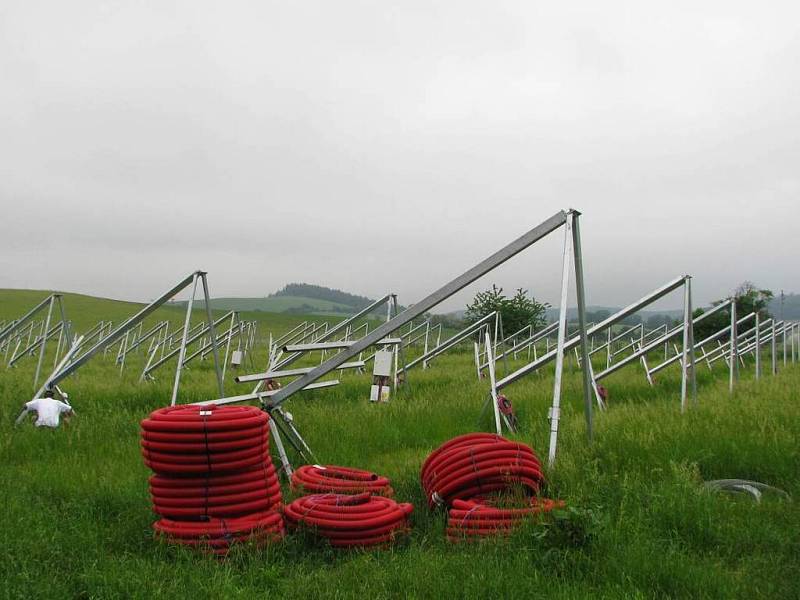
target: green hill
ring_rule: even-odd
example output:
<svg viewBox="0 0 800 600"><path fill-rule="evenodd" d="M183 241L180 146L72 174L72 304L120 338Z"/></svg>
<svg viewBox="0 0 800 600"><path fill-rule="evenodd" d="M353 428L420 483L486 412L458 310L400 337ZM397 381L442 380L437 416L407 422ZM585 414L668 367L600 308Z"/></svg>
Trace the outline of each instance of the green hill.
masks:
<svg viewBox="0 0 800 600"><path fill-rule="evenodd" d="M133 302L101 298L82 294L59 292L63 294L63 302L67 319L73 321L73 327L78 331L87 329L95 325L99 320L110 320L116 323L123 321L142 308L144 304ZM53 292L44 290L34 290L0 289L0 321L19 318ZM184 313L179 306L166 306L161 308L157 314L161 319L170 320L179 320ZM36 317L43 318L46 314L46 309Z"/></svg>
<svg viewBox="0 0 800 600"><path fill-rule="evenodd" d="M306 297L292 296L271 296L263 298L211 298L211 305L214 309L297 314L316 315L347 315L357 311L351 306L327 300ZM204 305L201 301L200 306Z"/></svg>
<svg viewBox="0 0 800 600"><path fill-rule="evenodd" d="M271 295L271 297L294 297L307 298L331 302L357 309L361 309L366 307L374 302L372 299L328 287L304 283L290 283L277 292Z"/></svg>
<svg viewBox="0 0 800 600"><path fill-rule="evenodd" d="M302 283L291 283L273 294L259 298L211 298L211 308L223 310L242 310L305 315L330 316L346 316L354 314L373 303L372 299L328 287ZM381 316L385 314L385 305L373 311L373 315ZM203 306L202 301L198 306Z"/></svg>
<svg viewBox="0 0 800 600"><path fill-rule="evenodd" d="M145 306L145 304L63 292L63 300L67 319L73 322L73 329L79 332L88 330L101 320L110 320L118 325ZM294 327L303 321L327 321L334 323L341 320L345 315L339 315L331 317L287 314L287 311L268 312L246 307L223 309L212 306L215 315L220 316L227 310L241 310L240 318L244 320L255 320L259 322L259 336L265 336L270 331L278 335ZM19 318L52 293L51 291L39 290L0 289L0 322ZM182 325L185 317L185 303L171 303L158 309L145 320L145 327L153 325L160 320L169 320L174 328ZM192 321L197 322L206 318L201 304L194 307ZM42 312L37 316L37 320L45 316L47 312Z"/></svg>

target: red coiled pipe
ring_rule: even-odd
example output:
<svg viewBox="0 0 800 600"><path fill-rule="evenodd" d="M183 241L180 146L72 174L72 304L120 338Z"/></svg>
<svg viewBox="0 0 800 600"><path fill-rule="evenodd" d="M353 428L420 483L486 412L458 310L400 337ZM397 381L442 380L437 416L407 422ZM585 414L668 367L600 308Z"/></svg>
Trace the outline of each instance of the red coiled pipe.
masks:
<svg viewBox="0 0 800 600"><path fill-rule="evenodd" d="M448 513L447 538L451 541L473 540L477 538L493 535L509 535L515 528L526 520L551 511L556 508L564 508L564 502L543 498L530 498L528 506L520 508L499 508L475 501L454 500L451 508Z"/></svg>
<svg viewBox="0 0 800 600"><path fill-rule="evenodd" d="M355 494L367 492L388 497L394 496L389 479L368 471L353 468L330 465L323 466L315 465L304 465L293 472L291 479L291 487L293 491L304 493L324 493Z"/></svg>
<svg viewBox="0 0 800 600"><path fill-rule="evenodd" d="M141 438L142 453L146 465L157 473L174 475L224 473L262 465L269 456L268 448L269 440L268 415L257 408L249 406L225 407L186 405L166 408L155 411L146 419L141 422L142 433Z"/></svg>
<svg viewBox="0 0 800 600"><path fill-rule="evenodd" d="M509 491L515 486L521 486L533 495L537 494L543 481L540 462L531 448L524 444L510 441L496 434L473 433L456 437L442 445L427 458L421 470L421 482L430 506L441 504L451 505L454 500L470 498L488 493Z"/></svg>
<svg viewBox="0 0 800 600"><path fill-rule="evenodd" d="M249 539L265 543L283 535L283 517L277 510L282 504L280 484L269 452L269 416L254 406L225 407L188 405L166 408L155 411L141 423L141 446L145 464L156 473L149 480L153 511L164 517L154 525L155 530L176 543L193 546L204 545L219 554L225 554L231 542Z"/></svg>
<svg viewBox="0 0 800 600"><path fill-rule="evenodd" d="M290 524L296 527L301 524L312 528L317 535L328 540L333 547L366 547L387 544L409 529L408 518L414 507L407 503L398 503L391 499L366 493L356 495L324 494L305 496L296 500L285 507L285 515Z"/></svg>
<svg viewBox="0 0 800 600"><path fill-rule="evenodd" d="M154 511L160 515L175 518L211 516L216 517L230 517L280 507L282 500L280 485L274 466L271 461L265 465L230 475L217 475L202 477L167 477L156 474L150 478L150 492Z"/></svg>
<svg viewBox="0 0 800 600"><path fill-rule="evenodd" d="M152 525L157 535L172 543L192 547L198 547L218 555L225 555L233 543L250 541L260 545L281 539L284 535L284 523L280 512L270 510L238 518L226 519L211 518L201 521L185 521L163 518Z"/></svg>

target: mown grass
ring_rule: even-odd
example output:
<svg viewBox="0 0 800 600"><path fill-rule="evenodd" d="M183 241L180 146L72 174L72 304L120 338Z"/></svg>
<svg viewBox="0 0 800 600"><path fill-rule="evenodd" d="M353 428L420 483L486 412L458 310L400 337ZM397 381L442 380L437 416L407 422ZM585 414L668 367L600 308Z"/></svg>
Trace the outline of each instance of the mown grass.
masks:
<svg viewBox="0 0 800 600"><path fill-rule="evenodd" d="M570 508L552 522L531 526L508 541L452 545L444 537L444 513L429 511L417 480L420 464L432 449L453 435L490 427L489 416L476 422L488 387L476 379L469 352L441 357L429 371L412 370L408 388L386 406L367 403L369 377L345 372L338 387L293 398L287 406L320 461L372 469L391 477L399 500L414 502L413 529L408 539L388 550L335 552L304 536L289 536L284 543L266 549L242 548L223 562L166 547L152 538L146 470L138 452L138 421L168 399L172 373L167 371L154 383L137 385L138 369L130 368L120 378L110 358L97 358L66 384L79 417L56 432L11 427L20 406L30 395L33 360L0 375L0 478L4 510L0 529L4 555L0 569L5 597L298 597L556 597L792 598L800 596L800 510L795 502L769 498L760 503L706 492L702 480L733 477L762 480L798 496L800 416L797 400L800 369L792 365L756 384L749 367L731 398L723 368L699 371L699 403L684 415L679 414L679 370L665 371L652 389L635 364L606 381L613 399L609 411L597 415L594 444L587 444L578 375L571 364L565 381L558 463L548 474L550 496L564 499ZM546 416L552 390L552 374L529 377L508 389L523 427L518 437L546 457L549 425ZM209 360L187 371L181 397L186 401L211 397L214 387Z"/></svg>

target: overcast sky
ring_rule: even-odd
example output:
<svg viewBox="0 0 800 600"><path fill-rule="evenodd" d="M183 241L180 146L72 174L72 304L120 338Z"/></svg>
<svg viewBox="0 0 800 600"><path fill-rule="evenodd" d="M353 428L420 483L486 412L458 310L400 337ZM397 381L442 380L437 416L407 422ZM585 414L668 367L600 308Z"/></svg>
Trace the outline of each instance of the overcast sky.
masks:
<svg viewBox="0 0 800 600"><path fill-rule="evenodd" d="M393 290L409 305L560 209L581 209L588 301L596 305L624 305L675 276L690 272L698 305L725 295L745 278L776 290L798 290L800 199L800 6L795 2L482 2L267 2L2 1L0 13L0 287L57 289L139 300L154 298L194 269L208 270L212 296L263 296L294 280L322 284L374 297ZM543 300L557 302L563 234L554 234L442 308L458 309L478 286L526 287ZM662 305L680 307L679 296Z"/></svg>

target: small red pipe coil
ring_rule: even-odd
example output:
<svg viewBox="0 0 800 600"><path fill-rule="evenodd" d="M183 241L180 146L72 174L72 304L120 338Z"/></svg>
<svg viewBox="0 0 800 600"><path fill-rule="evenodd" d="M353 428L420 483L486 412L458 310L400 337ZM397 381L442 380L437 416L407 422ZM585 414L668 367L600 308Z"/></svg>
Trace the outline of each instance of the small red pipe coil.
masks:
<svg viewBox="0 0 800 600"><path fill-rule="evenodd" d="M199 521L176 520L163 518L153 524L156 535L162 537L171 543L198 548L219 555L225 555L233 543L250 541L260 545L282 539L285 533L284 522L281 514L273 509L238 518L223 519L211 518Z"/></svg>
<svg viewBox="0 0 800 600"><path fill-rule="evenodd" d="M388 497L394 496L389 479L368 471L353 468L330 465L321 466L317 465L306 465L299 467L291 476L291 487L293 491L304 493L325 493L356 494L367 492Z"/></svg>
<svg viewBox="0 0 800 600"><path fill-rule="evenodd" d="M508 535L518 526L525 521L558 508L564 508L564 502L550 499L534 497L530 499L529 505L521 508L496 508L480 502L472 501L454 500L453 505L448 514L447 538L452 542L470 540L493 535Z"/></svg>

